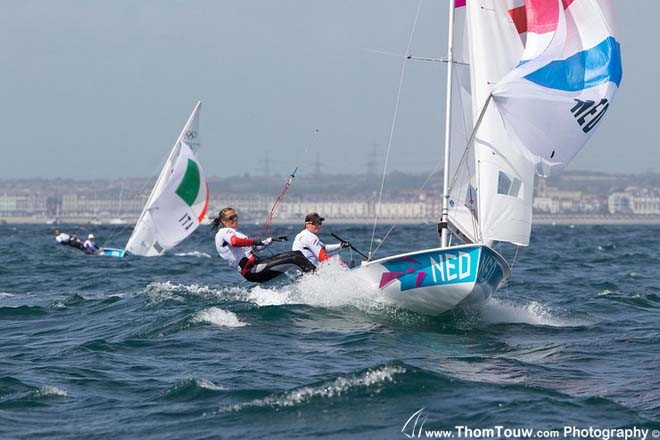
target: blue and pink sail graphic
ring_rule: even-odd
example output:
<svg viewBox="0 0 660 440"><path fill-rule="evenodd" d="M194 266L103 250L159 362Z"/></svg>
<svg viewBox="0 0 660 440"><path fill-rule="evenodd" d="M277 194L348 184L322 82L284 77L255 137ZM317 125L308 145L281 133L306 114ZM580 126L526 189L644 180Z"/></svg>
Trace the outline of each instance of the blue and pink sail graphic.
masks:
<svg viewBox="0 0 660 440"><path fill-rule="evenodd" d="M622 80L621 48L613 30L612 9L611 0L499 0L506 3L511 18L524 44L524 50L519 63L508 75L494 85L492 92L494 102L506 125L527 158L536 165L539 174L548 175L555 168L563 168L588 141L606 113ZM455 0L455 7L464 7L469 0Z"/></svg>
<svg viewBox="0 0 660 440"><path fill-rule="evenodd" d="M555 168L563 168L588 141L608 110L622 79L621 48L613 31L612 8L609 0L524 0L524 20L519 6L509 11L526 44L519 65L495 85L492 91L494 102L507 128L518 141L525 156L536 165L539 173L547 175Z"/></svg>

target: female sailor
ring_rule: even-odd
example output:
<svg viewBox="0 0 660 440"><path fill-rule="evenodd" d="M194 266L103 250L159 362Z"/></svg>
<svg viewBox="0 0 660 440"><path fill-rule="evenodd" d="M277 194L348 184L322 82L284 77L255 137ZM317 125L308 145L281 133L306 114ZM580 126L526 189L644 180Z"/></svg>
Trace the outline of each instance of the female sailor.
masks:
<svg viewBox="0 0 660 440"><path fill-rule="evenodd" d="M296 268L304 272L312 272L316 267L309 262L301 252L295 251L276 254L267 258L258 257L254 252L264 249L272 244L274 238L268 237L263 240L250 238L237 230L238 222L238 215L234 209L227 207L220 211L218 217L213 220L212 229L216 231L215 242L218 253L231 267L239 271L246 280L253 282L263 282L268 281L284 273L290 269Z"/></svg>

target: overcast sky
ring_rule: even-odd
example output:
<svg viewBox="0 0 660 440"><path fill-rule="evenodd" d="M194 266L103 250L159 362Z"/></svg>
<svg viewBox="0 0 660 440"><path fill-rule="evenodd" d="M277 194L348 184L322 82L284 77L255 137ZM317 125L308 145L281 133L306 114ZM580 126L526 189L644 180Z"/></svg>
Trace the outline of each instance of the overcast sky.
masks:
<svg viewBox="0 0 660 440"><path fill-rule="evenodd" d="M364 173L369 161L377 160L380 171L387 146L401 67L401 58L381 53L404 54L419 0L111 0L5 0L0 15L0 121L1 139L0 178L56 177L103 178L155 175L198 98L203 101L200 130L204 146L199 155L208 176L262 173L267 159L271 173L284 174L301 165L301 173L313 174L317 153L326 173ZM600 130L569 167L575 169L631 173L660 171L658 89L660 60L655 52L660 0L615 1L624 65L623 84ZM412 62L407 67L389 168L426 173L442 158L445 65L438 63ZM422 0L421 12L412 44L413 55L445 57L447 0Z"/></svg>

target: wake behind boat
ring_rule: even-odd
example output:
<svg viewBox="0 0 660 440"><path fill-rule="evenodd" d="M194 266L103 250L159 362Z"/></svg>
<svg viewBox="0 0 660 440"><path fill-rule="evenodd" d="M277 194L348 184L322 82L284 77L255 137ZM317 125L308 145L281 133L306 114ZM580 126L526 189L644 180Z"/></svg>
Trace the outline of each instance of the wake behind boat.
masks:
<svg viewBox="0 0 660 440"><path fill-rule="evenodd" d="M586 143L608 109L621 80L622 72L619 43L611 32L612 10L609 0L525 0L524 5L509 10L502 0L452 1L450 5L444 169L443 211L438 229L441 234L441 247L364 262L355 272L401 307L424 314L437 315L456 307L485 301L510 278L511 270L508 262L491 247L496 241L527 247L531 233L533 191L535 171L543 175L564 167ZM465 47L454 47L454 28L463 24ZM458 113L457 123L453 124L452 112ZM461 126L470 127L462 132L456 128ZM451 240L465 244L452 246ZM458 98L453 100L454 88Z"/></svg>

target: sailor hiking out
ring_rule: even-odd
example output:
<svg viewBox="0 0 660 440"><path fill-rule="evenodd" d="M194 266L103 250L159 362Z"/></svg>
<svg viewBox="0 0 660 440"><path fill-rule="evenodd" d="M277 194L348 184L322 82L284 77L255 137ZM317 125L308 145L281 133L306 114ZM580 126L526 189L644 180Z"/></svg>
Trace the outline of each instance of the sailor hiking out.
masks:
<svg viewBox="0 0 660 440"><path fill-rule="evenodd" d="M292 251L300 251L307 259L311 263L317 266L323 261L327 260L333 255L337 254L343 248L349 247L350 243L346 241L336 244L325 245L317 236L321 229L322 223L325 219L315 212L306 215L304 228L301 232L297 234L293 242Z"/></svg>
<svg viewBox="0 0 660 440"><path fill-rule="evenodd" d="M219 213L218 217L213 220L213 230L217 232L215 236L215 242L218 253L232 268L238 270L245 279L252 282L266 282L284 273L290 269L296 268L304 272L312 272L316 267L308 261L301 252L294 251L277 254L267 258L258 257L254 252L262 250L271 245L274 239L269 237L263 240L250 238L237 230L238 222L238 216L234 208L224 208ZM286 240L285 236L274 241Z"/></svg>
<svg viewBox="0 0 660 440"><path fill-rule="evenodd" d="M85 251L83 243L74 235L70 235L62 232L58 227L54 231L55 238L58 243L64 245L73 247L82 251Z"/></svg>

